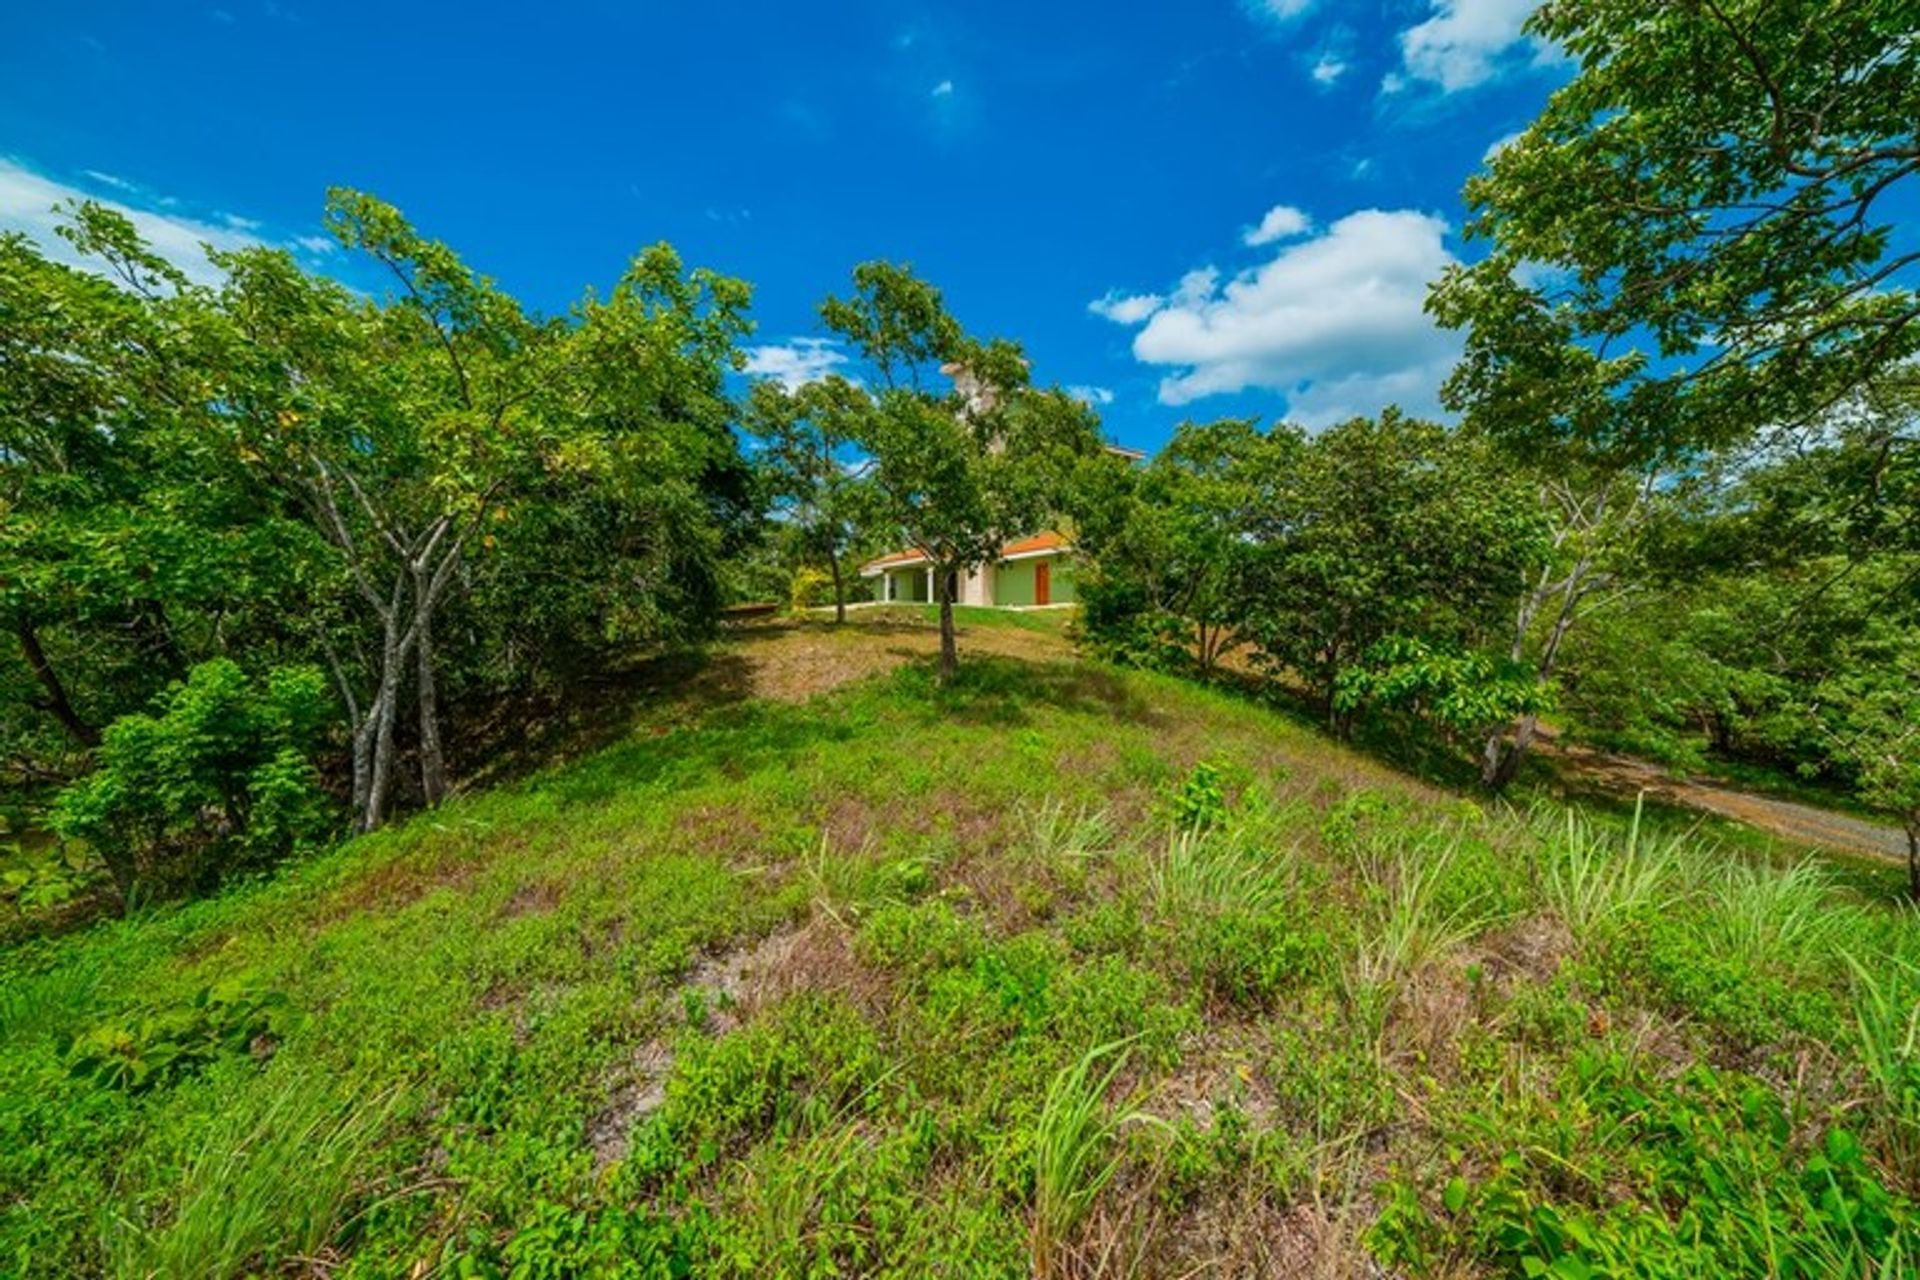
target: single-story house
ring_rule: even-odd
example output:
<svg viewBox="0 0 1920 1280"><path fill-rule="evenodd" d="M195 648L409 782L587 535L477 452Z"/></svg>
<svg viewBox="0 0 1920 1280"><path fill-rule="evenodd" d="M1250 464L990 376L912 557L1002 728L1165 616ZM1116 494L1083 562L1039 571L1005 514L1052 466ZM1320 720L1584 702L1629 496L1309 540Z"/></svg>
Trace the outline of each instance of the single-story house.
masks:
<svg viewBox="0 0 1920 1280"><path fill-rule="evenodd" d="M1075 551L1065 536L1057 532L1046 532L1004 544L996 561L958 576L952 598L959 605L1018 608L1073 604L1077 599L1075 587ZM880 557L862 566L861 576L876 580L873 598L881 602L932 602L935 598L932 569L922 552L912 549Z"/></svg>

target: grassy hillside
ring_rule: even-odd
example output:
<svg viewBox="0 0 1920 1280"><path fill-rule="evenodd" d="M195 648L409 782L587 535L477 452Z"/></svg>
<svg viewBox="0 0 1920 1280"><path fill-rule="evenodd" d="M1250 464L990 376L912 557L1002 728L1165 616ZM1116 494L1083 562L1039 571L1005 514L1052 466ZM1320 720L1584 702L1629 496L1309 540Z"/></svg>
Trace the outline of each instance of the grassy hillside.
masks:
<svg viewBox="0 0 1920 1280"><path fill-rule="evenodd" d="M1488 810L1401 777L1261 708L1161 677L1110 671L1028 648L1043 632L969 634L958 687L931 685L920 623L893 621L743 639L601 750L208 901L13 949L0 963L0 1274L445 1276L1379 1274L1898 1275L1919 1266L1920 1080L1909 1019L1920 984L1915 920L1803 867L1599 815Z"/></svg>

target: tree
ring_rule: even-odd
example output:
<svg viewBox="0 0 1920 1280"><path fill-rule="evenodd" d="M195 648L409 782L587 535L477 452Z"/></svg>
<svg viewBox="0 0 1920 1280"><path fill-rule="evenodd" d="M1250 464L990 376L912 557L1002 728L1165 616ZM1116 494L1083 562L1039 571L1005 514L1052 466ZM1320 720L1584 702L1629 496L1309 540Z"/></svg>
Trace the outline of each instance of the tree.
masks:
<svg viewBox="0 0 1920 1280"><path fill-rule="evenodd" d="M448 792L440 710L436 621L472 549L508 514L503 500L543 467L552 438L532 412L556 332L527 318L513 301L473 274L446 246L421 238L392 207L353 191L330 195L328 224L344 247L364 250L391 275L401 292L392 306L361 301L336 284L306 275L284 254L259 249L222 258L232 277L218 311L230 341L219 363L225 379L213 415L230 430L234 447L297 506L333 548L361 615L373 622L378 637L364 655L342 653L320 637L350 720L356 829L378 828L388 816L396 759L395 729L411 667L422 799L431 807ZM372 688L359 687L349 664L367 667Z"/></svg>
<svg viewBox="0 0 1920 1280"><path fill-rule="evenodd" d="M1855 654L1846 672L1820 686L1813 712L1823 720L1833 757L1851 776L1860 801L1895 818L1903 827L1908 847L1909 895L1920 903L1920 646L1909 628Z"/></svg>
<svg viewBox="0 0 1920 1280"><path fill-rule="evenodd" d="M370 830L388 817L402 753L415 753L421 800L437 804L449 787L445 701L450 679L492 693L572 649L673 639L699 632L718 612L720 559L748 526L752 487L733 435L724 376L739 364L746 285L683 265L666 245L639 254L605 300L589 296L565 321L536 318L377 199L337 190L327 212L336 237L389 272L395 295L373 300L306 273L285 253L264 249L212 255L226 277L218 288L195 284L146 249L123 218L83 205L66 231L108 278L53 266L17 237L0 244L0 305L11 320L0 340L0 497L13 517L0 530L0 613L18 638L21 659L0 669L0 696L32 700L84 748L106 721L144 706L165 681L214 656L233 656L253 671L307 658L329 670L346 716L355 827Z"/></svg>
<svg viewBox="0 0 1920 1280"><path fill-rule="evenodd" d="M1546 692L1557 674L1564 646L1577 624L1634 590L1633 573L1659 491L1660 477L1655 471L1637 474L1598 463L1579 464L1564 450L1562 466L1540 469L1534 485L1547 534L1546 553L1532 570L1515 610L1507 661L1514 668L1527 668L1541 695L1534 705L1521 705L1512 717L1489 727L1481 754L1481 783L1493 791L1502 790L1513 780L1536 735Z"/></svg>
<svg viewBox="0 0 1920 1280"><path fill-rule="evenodd" d="M940 292L904 266L875 262L856 267L851 299L828 298L820 310L827 327L855 346L879 385L861 401L846 380L830 379L823 394L855 409L846 435L871 459L869 473L877 521L924 555L932 571L941 632L940 679L949 680L958 668L952 604L959 575L993 561L1006 541L1034 532L1060 510L1074 463L1099 451L1097 424L1089 408L1058 390L1042 391L1030 387L1026 362L1014 343L970 339L947 311ZM936 373L952 377L950 388L936 390Z"/></svg>
<svg viewBox="0 0 1920 1280"><path fill-rule="evenodd" d="M760 442L755 459L768 493L804 555L802 564L823 565L831 578L837 623L845 622L847 561L861 544L861 533L871 522L867 467L850 456L854 432L867 404L864 394L843 379L810 383L792 391L773 381L761 381L750 392L743 419L744 428Z"/></svg>
<svg viewBox="0 0 1920 1280"><path fill-rule="evenodd" d="M1447 272L1430 300L1441 323L1470 328L1465 355L1445 390L1448 403L1509 442L1540 449L1577 437L1634 460L1680 460L1745 439L1764 427L1805 424L1920 350L1920 295L1912 288L1920 241L1898 211L1910 205L1920 167L1920 49L1907 0L1706 0L1648 5L1641 0L1552 0L1535 12L1528 29L1577 58L1580 71L1518 140L1498 152L1466 188L1470 236L1491 242L1484 261Z"/></svg>
<svg viewBox="0 0 1920 1280"><path fill-rule="evenodd" d="M21 236L0 237L0 620L18 648L0 668L0 697L6 700L4 743L24 775L54 781L70 772L81 752L98 746L104 724L145 707L167 682L231 646L249 647L267 666L295 657L285 621L302 613L302 580L318 549L298 524L249 484L245 469L204 431L203 295L170 265L146 250L125 218L91 204L72 211L60 231L104 270L100 276L51 262ZM40 729L56 725L68 748Z"/></svg>
<svg viewBox="0 0 1920 1280"><path fill-rule="evenodd" d="M1211 423L1181 423L1169 444L1142 469L1119 463L1093 470L1076 506L1077 543L1090 558L1090 572L1081 585L1087 632L1103 647L1151 662L1166 656L1210 675L1225 652L1239 641L1232 623L1244 589L1243 574L1253 545L1243 536L1258 498L1253 461L1267 442L1252 419L1226 419Z"/></svg>
<svg viewBox="0 0 1920 1280"><path fill-rule="evenodd" d="M1362 703L1337 697L1341 674L1364 664L1390 638L1416 639L1440 649L1482 648L1511 608L1517 585L1543 555L1544 532L1540 515L1515 477L1480 440L1387 410L1377 419L1353 419L1310 439L1294 428L1276 428L1254 455L1249 482L1255 494L1243 535L1251 545L1235 619L1269 668L1300 680L1336 730L1346 733Z"/></svg>

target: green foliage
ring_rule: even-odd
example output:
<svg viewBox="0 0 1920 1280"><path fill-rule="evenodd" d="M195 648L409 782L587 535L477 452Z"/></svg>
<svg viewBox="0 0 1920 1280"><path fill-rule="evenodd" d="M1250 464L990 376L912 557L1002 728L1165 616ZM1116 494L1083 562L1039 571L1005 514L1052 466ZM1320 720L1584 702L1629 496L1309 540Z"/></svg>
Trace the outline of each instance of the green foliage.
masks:
<svg viewBox="0 0 1920 1280"><path fill-rule="evenodd" d="M291 1010L283 993L256 991L240 981L229 980L201 989L181 1004L138 1011L129 1017L95 1027L63 1040L59 1050L72 1074L132 1093L170 1084L224 1056L250 1053L257 1057L267 1056L291 1027Z"/></svg>
<svg viewBox="0 0 1920 1280"><path fill-rule="evenodd" d="M1903 1274L1911 1265L1917 1207L1884 1184L1857 1138L1844 1128L1827 1129L1811 1147L1796 1139L1791 1113L1765 1085L1696 1068L1677 1088L1649 1087L1617 1061L1588 1055L1575 1059L1573 1089L1598 1116L1622 1127L1618 1137L1645 1144L1627 1183L1556 1191L1547 1171L1525 1152L1509 1153L1488 1176L1450 1178L1435 1207L1428 1207L1404 1182L1391 1189L1387 1207L1367 1238L1381 1262L1423 1272L1450 1260L1470 1259L1516 1277L1650 1277L1760 1274L1790 1277Z"/></svg>
<svg viewBox="0 0 1920 1280"><path fill-rule="evenodd" d="M212 1120L175 1171L156 1171L163 1180L171 1174L164 1211L148 1221L115 1216L105 1220L103 1246L111 1274L124 1280L161 1275L195 1274L215 1280L250 1275L293 1259L317 1257L339 1240L369 1188L364 1183L364 1164L395 1108L396 1098L349 1094L327 1081L286 1074Z"/></svg>
<svg viewBox="0 0 1920 1280"><path fill-rule="evenodd" d="M1916 250L1909 223L1895 212L1917 185L1913 121L1920 118L1920 62L1900 0L1735 0L1710 6L1646 6L1627 0L1565 0L1540 7L1528 24L1533 34L1577 59L1578 71L1513 145L1501 148L1466 186L1470 236L1491 242L1485 259L1447 272L1431 301L1443 325L1471 327L1464 358L1447 387L1448 402L1511 441L1551 448L1574 436L1627 456L1679 458L1744 440L1776 424L1805 422L1920 348L1910 273Z"/></svg>
<svg viewBox="0 0 1920 1280"><path fill-rule="evenodd" d="M1195 765L1169 799L1170 816L1176 829L1185 832L1203 831L1224 824L1229 814L1229 801L1225 772L1219 762L1201 761Z"/></svg>
<svg viewBox="0 0 1920 1280"><path fill-rule="evenodd" d="M218 659L198 666L159 700L153 715L130 715L113 722L102 739L97 770L61 792L50 817L55 830L68 839L84 841L106 864L125 897L138 890L162 889L247 866L257 866L317 842L332 825L331 807L320 788L311 753L331 708L322 676L311 668L282 668L252 680L234 661Z"/></svg>
<svg viewBox="0 0 1920 1280"><path fill-rule="evenodd" d="M1451 740L1475 740L1524 715L1540 715L1552 706L1551 689L1540 681L1532 668L1482 652L1441 649L1417 637L1395 636L1374 645L1358 662L1335 677L1332 705L1339 714L1352 714L1364 708L1405 713L1432 725Z"/></svg>
<svg viewBox="0 0 1920 1280"><path fill-rule="evenodd" d="M1120 1167L1121 1155L1114 1150L1116 1136L1127 1126L1150 1121L1148 1114L1126 1105L1110 1110L1105 1099L1126 1061L1124 1040L1092 1048L1054 1077L1037 1120L1034 1144L1034 1192L1029 1248L1034 1276L1045 1278L1065 1273L1074 1235ZM1102 1062L1111 1063L1099 1074Z"/></svg>

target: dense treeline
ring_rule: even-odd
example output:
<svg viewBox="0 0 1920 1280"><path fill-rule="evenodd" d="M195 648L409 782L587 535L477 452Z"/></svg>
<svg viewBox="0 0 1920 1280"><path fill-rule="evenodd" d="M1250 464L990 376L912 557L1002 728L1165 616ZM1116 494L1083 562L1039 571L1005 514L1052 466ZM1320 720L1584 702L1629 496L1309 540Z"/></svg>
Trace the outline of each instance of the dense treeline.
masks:
<svg viewBox="0 0 1920 1280"><path fill-rule="evenodd" d="M268 248L211 255L224 280L201 286L142 244L121 216L82 205L63 230L94 269L60 266L18 235L0 241L0 608L13 642L0 669L4 759L16 785L58 791L45 821L104 863L122 897L185 890L347 829L371 831L402 806L439 804L454 783L449 751L506 699L555 694L619 654L703 637L729 596L827 563L841 599L852 553L904 539L953 572L981 563L1006 539L1050 520L1063 475L1098 445L1093 416L1059 392L1033 389L1016 346L967 337L932 286L887 263L861 267L850 300L827 300L822 316L868 366L872 387L840 378L793 393L762 384L737 406L727 379L741 366L749 287L706 270L690 270L663 244L638 255L605 298L588 294L563 317L537 317L375 198L341 190L328 203L329 230L390 282L382 298L364 297ZM943 600L944 672L956 661L950 600Z"/></svg>
<svg viewBox="0 0 1920 1280"><path fill-rule="evenodd" d="M1064 521L1088 558L1086 636L1111 656L1213 673L1224 660L1294 689L1342 736L1365 724L1430 735L1499 789L1514 780L1549 712L1570 729L1677 761L1717 756L1844 786L1908 827L1920 894L1920 756L1914 458L1920 314L1903 274L1920 256L1875 204L1918 172L1910 42L1880 9L1799 25L1597 3L1544 6L1532 25L1579 57L1583 71L1466 189L1482 259L1446 273L1430 300L1439 322L1467 330L1466 354L1443 392L1457 428L1386 412L1315 433L1239 420L1187 425L1143 468L1103 453L1090 409L1033 381L1016 343L970 336L909 268L869 262L819 316L852 360L846 376L736 390L750 289L654 246L562 317L536 316L371 196L334 192L328 229L381 275L385 294L370 299L264 248L212 255L222 283L197 285L104 208L81 206L63 231L94 269L55 265L19 236L0 239L0 606L12 642L0 667L0 757L16 783L61 790L50 823L103 858L121 890L173 888L447 796L463 710L570 684L614 653L700 638L730 594L846 604L860 559L883 548L914 547L933 569L944 680L956 669L952 585L1010 539Z"/></svg>

